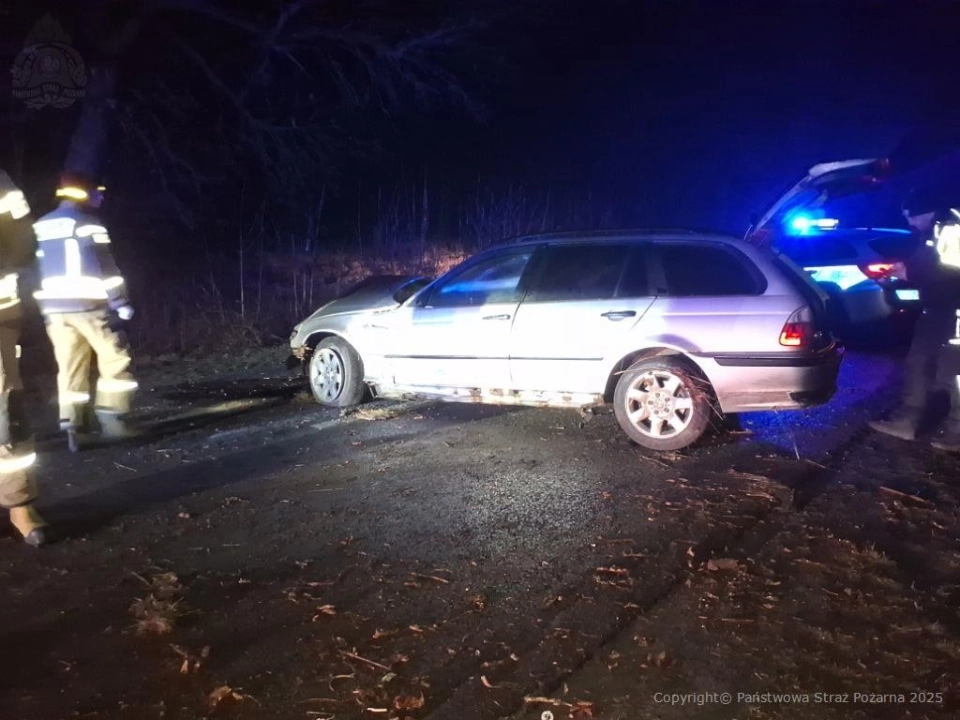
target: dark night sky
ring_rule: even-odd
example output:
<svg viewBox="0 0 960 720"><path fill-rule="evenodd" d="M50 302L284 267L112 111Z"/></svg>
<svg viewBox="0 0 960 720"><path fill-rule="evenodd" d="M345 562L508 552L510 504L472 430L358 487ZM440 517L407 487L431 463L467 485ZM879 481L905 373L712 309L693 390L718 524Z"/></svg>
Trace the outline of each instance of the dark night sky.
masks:
<svg viewBox="0 0 960 720"><path fill-rule="evenodd" d="M492 186L521 185L534 191L591 193L619 204L634 222L652 225L710 226L740 232L753 212L806 167L818 161L885 154L915 123L957 112L960 86L954 40L957 30L955 3L887 1L816 1L529 0L507 4L509 11L476 37L472 60L481 81L468 83L489 113L479 125L460 112L438 112L401 121L382 140L395 154L381 167L349 167L373 186L398 166L423 167L447 188L468 187L479 179ZM5 48L13 51L40 6L24 6L4 21ZM56 148L68 124L50 116L36 125L34 147ZM462 0L456 5L481 15L503 4L488 0ZM133 69L142 74L152 70L141 58ZM345 207L353 202L347 192L338 199ZM40 161L32 162L31 171L39 174Z"/></svg>
<svg viewBox="0 0 960 720"><path fill-rule="evenodd" d="M488 126L448 140L449 151L469 167L509 168L507 175L589 180L596 187L608 186L650 200L644 213L652 224L742 226L750 210L807 166L823 160L884 154L908 128L929 116L957 109L959 65L951 50L956 29L946 4L924 3L922 12L902 2L573 2L552 4L554 11L533 11L525 28L509 44L517 68L511 88L501 91ZM710 208L690 213L699 198ZM718 207L717 195L732 203Z"/></svg>

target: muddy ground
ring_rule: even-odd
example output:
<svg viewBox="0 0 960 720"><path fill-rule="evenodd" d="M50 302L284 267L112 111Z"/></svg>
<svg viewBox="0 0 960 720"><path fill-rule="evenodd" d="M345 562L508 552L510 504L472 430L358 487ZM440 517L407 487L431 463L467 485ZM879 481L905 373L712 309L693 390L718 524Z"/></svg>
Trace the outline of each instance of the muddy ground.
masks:
<svg viewBox="0 0 960 720"><path fill-rule="evenodd" d="M321 409L284 369L282 348L201 361L141 364L140 418L152 431L143 442L70 454L52 427L48 382L31 386L41 454L42 509L64 537L40 551L25 547L0 520L0 718L308 718L515 719L954 718L960 707L960 459L870 433L864 422L892 406L898 375L898 355L850 353L844 363L840 391L828 406L801 412L746 415L694 450L657 455L632 447L609 414L582 419L577 412L415 402L373 402L350 414Z"/></svg>

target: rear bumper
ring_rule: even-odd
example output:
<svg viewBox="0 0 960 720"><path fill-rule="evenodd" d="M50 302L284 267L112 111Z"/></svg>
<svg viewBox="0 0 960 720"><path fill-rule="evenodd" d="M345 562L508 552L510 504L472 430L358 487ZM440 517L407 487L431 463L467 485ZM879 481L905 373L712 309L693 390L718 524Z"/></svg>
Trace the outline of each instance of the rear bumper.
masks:
<svg viewBox="0 0 960 720"><path fill-rule="evenodd" d="M776 409L796 409L827 403L836 392L838 375L843 356L843 347L835 343L822 350L806 353L750 354L727 354L697 359L713 386L722 411L726 413L757 411Z"/></svg>

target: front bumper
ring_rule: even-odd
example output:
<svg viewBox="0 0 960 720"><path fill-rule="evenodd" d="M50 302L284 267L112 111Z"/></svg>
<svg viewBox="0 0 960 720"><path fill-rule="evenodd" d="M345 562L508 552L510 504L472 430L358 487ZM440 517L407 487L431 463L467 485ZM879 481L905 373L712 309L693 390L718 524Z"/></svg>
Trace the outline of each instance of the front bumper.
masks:
<svg viewBox="0 0 960 720"><path fill-rule="evenodd" d="M291 346L291 354L286 358L285 364L286 370L291 370L300 367L305 367L313 350L308 345L304 344L305 345Z"/></svg>

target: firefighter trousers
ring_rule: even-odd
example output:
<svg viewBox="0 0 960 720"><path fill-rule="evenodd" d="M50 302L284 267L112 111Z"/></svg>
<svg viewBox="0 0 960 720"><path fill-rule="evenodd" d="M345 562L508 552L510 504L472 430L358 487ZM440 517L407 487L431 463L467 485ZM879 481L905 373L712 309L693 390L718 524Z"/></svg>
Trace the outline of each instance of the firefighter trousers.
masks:
<svg viewBox="0 0 960 720"><path fill-rule="evenodd" d="M94 311L66 313L51 313L45 316L46 326L58 366L58 386L61 428L89 431L89 407L91 399L91 373L94 353L98 377L95 401L95 411L123 415L129 411L137 384L129 370L132 361L126 339L115 327L115 320L107 309Z"/></svg>
<svg viewBox="0 0 960 720"><path fill-rule="evenodd" d="M21 322L17 320L0 322L0 506L7 508L28 504L36 498L37 490L33 465L35 458L23 403L23 389L17 354Z"/></svg>

